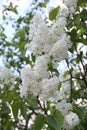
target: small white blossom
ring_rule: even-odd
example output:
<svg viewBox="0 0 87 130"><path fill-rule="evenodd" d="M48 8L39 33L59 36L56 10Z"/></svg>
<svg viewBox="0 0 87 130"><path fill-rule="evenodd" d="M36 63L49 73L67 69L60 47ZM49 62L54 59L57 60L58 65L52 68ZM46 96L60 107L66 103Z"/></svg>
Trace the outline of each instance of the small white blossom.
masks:
<svg viewBox="0 0 87 130"><path fill-rule="evenodd" d="M64 3L69 9L70 14L74 13L77 5L77 1L79 0L63 0Z"/></svg>
<svg viewBox="0 0 87 130"><path fill-rule="evenodd" d="M7 84L12 83L13 85L16 77L10 70L11 69L9 69L5 67L3 68L1 68L0 71L0 80L5 83Z"/></svg>
<svg viewBox="0 0 87 130"><path fill-rule="evenodd" d="M49 53L49 55L54 57L54 59L60 61L66 58L68 58L68 54L67 50L68 52L68 47L66 41L63 40L65 39L61 39L57 41L53 46L53 47Z"/></svg>
<svg viewBox="0 0 87 130"><path fill-rule="evenodd" d="M30 26L29 35L29 39L31 40L30 44L28 44L24 47L26 48L36 55L44 53L48 53L49 49L50 51L50 46L49 41L50 37L49 33L48 28L45 23L41 16L38 14L36 16L35 14L32 20L32 22Z"/></svg>
<svg viewBox="0 0 87 130"><path fill-rule="evenodd" d="M53 44L59 40L60 36L64 34L65 32L64 28L66 25L66 18L64 17L59 17L59 18L55 20L50 28L49 32L51 37L51 41Z"/></svg>
<svg viewBox="0 0 87 130"><path fill-rule="evenodd" d="M59 8L60 6L59 11L57 16L58 18L61 17L67 17L69 14L69 10L67 6L63 3L61 3L60 5L59 3Z"/></svg>
<svg viewBox="0 0 87 130"><path fill-rule="evenodd" d="M75 126L79 124L79 118L77 114L72 112L69 113L69 114L65 116L66 128L71 129L75 127Z"/></svg>
<svg viewBox="0 0 87 130"><path fill-rule="evenodd" d="M33 70L33 69L27 66L26 67L22 69L21 73L22 85L21 84L20 89L21 95L27 95L28 93L32 93L36 96L40 93L41 89L40 82L38 81L38 77Z"/></svg>
<svg viewBox="0 0 87 130"><path fill-rule="evenodd" d="M33 68L35 72L38 76L38 77L42 79L43 78L48 78L49 76L49 72L47 71L48 69L48 65L49 59L47 55L43 55L38 57L37 57L34 68Z"/></svg>
<svg viewBox="0 0 87 130"><path fill-rule="evenodd" d="M72 104L71 103L67 103L65 100L61 100L63 101L58 102L56 106L57 109L63 113L63 115L67 115L72 109Z"/></svg>
<svg viewBox="0 0 87 130"><path fill-rule="evenodd" d="M54 94L57 90L58 84L59 82L58 77L52 77L54 78L47 79L43 79L42 84L42 89L43 87L41 94L40 93L40 98L42 101L46 101L50 99L50 98L54 96Z"/></svg>

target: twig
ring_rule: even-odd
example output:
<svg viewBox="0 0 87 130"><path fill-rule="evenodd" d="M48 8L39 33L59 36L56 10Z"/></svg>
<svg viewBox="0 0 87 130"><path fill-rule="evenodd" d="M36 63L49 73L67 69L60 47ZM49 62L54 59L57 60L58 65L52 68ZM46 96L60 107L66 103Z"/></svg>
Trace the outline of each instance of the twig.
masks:
<svg viewBox="0 0 87 130"><path fill-rule="evenodd" d="M45 106L45 102L42 107L41 103L39 99L39 96L37 96L37 100L39 105L42 110L43 112L44 110L44 112L47 116L47 112Z"/></svg>
<svg viewBox="0 0 87 130"><path fill-rule="evenodd" d="M66 60L67 65L69 70L70 75L71 87L71 92L70 99L70 103L72 103L72 98L73 94L72 96L73 92L72 87L73 87L73 83L72 79L73 79L72 73L69 66L68 60Z"/></svg>

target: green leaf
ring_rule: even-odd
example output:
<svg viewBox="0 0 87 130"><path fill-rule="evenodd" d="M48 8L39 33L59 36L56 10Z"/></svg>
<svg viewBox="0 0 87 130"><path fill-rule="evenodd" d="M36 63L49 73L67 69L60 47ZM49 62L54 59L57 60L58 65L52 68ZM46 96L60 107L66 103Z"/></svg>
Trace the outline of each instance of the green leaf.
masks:
<svg viewBox="0 0 87 130"><path fill-rule="evenodd" d="M56 8L52 10L49 14L49 18L51 21L55 19L56 19L56 17L60 8L60 6L57 6Z"/></svg>
<svg viewBox="0 0 87 130"><path fill-rule="evenodd" d="M70 73L67 69L67 72L66 70L63 76L64 77L65 77L71 74Z"/></svg>
<svg viewBox="0 0 87 130"><path fill-rule="evenodd" d="M50 106L51 102L49 101L47 101L46 105L46 109L47 111L50 110Z"/></svg>
<svg viewBox="0 0 87 130"><path fill-rule="evenodd" d="M2 109L0 111L0 116L6 117L10 112L10 110L5 104Z"/></svg>
<svg viewBox="0 0 87 130"><path fill-rule="evenodd" d="M87 0L78 0L78 4L82 7L86 7Z"/></svg>
<svg viewBox="0 0 87 130"><path fill-rule="evenodd" d="M48 126L54 128L56 130L57 130L57 125L55 120L53 116L49 115L47 117L47 122Z"/></svg>
<svg viewBox="0 0 87 130"><path fill-rule="evenodd" d="M36 58L34 54L33 53L31 54L32 60L34 63L36 59Z"/></svg>
<svg viewBox="0 0 87 130"><path fill-rule="evenodd" d="M25 120L26 119L27 121L27 112L26 114L27 110L27 106L24 104L22 104L21 109L21 113Z"/></svg>
<svg viewBox="0 0 87 130"><path fill-rule="evenodd" d="M16 14L18 14L18 12L16 8L17 7L13 8L12 7L12 11Z"/></svg>
<svg viewBox="0 0 87 130"><path fill-rule="evenodd" d="M16 100L15 100L12 105L12 109L14 117L17 118L18 115L18 111L21 107L21 103L23 103L19 100L20 101Z"/></svg>
<svg viewBox="0 0 87 130"><path fill-rule="evenodd" d="M46 4L47 3L43 2L38 4L40 5L38 6L46 8Z"/></svg>
<svg viewBox="0 0 87 130"><path fill-rule="evenodd" d="M35 130L41 130L46 121L46 119L44 115L40 114L38 114L35 120L34 129Z"/></svg>
<svg viewBox="0 0 87 130"><path fill-rule="evenodd" d="M52 71L53 69L53 63L49 62L48 65L48 70Z"/></svg>
<svg viewBox="0 0 87 130"><path fill-rule="evenodd" d="M33 96L31 95L28 95L30 96L25 99L27 103L28 103L31 108L35 109L39 108L38 107L37 99Z"/></svg>
<svg viewBox="0 0 87 130"><path fill-rule="evenodd" d="M3 15L3 20L6 20L6 17L7 16Z"/></svg>
<svg viewBox="0 0 87 130"><path fill-rule="evenodd" d="M57 129L55 130L61 130L62 126L63 128L64 118L60 111L57 111L54 116L55 121L57 125Z"/></svg>
<svg viewBox="0 0 87 130"><path fill-rule="evenodd" d="M74 17L74 21L75 25L79 25L80 23L80 18L81 20L80 15L81 14L76 14Z"/></svg>
<svg viewBox="0 0 87 130"><path fill-rule="evenodd" d="M26 43L25 41L21 41L20 44L20 48L19 46L21 52L22 51L24 50L24 47Z"/></svg>
<svg viewBox="0 0 87 130"><path fill-rule="evenodd" d="M19 96L18 93L14 90L11 91L10 89L6 94L5 92L5 101L6 99L9 103L13 100L17 98L18 100Z"/></svg>
<svg viewBox="0 0 87 130"><path fill-rule="evenodd" d="M72 95L73 99L78 100L76 99L80 99L80 90L76 91L75 89L72 89Z"/></svg>
<svg viewBox="0 0 87 130"><path fill-rule="evenodd" d="M85 29L82 27L80 27L79 30L78 36L80 36L84 34L85 33Z"/></svg>
<svg viewBox="0 0 87 130"><path fill-rule="evenodd" d="M62 86L62 84L60 82L58 85L58 91L60 91L60 89Z"/></svg>
<svg viewBox="0 0 87 130"><path fill-rule="evenodd" d="M55 114L51 115L53 116L49 115L47 116L47 120L48 126L49 126L56 130L61 130L61 129L63 126L64 118L60 111L56 111Z"/></svg>
<svg viewBox="0 0 87 130"><path fill-rule="evenodd" d="M21 40L24 40L25 36L25 27L23 27L23 28L19 33L19 37L20 35Z"/></svg>
<svg viewBox="0 0 87 130"><path fill-rule="evenodd" d="M56 130L52 127L48 127L47 130Z"/></svg>
<svg viewBox="0 0 87 130"><path fill-rule="evenodd" d="M87 9L83 9L83 10L80 15L82 19L82 20L87 21Z"/></svg>
<svg viewBox="0 0 87 130"><path fill-rule="evenodd" d="M78 80L78 84L79 84L82 90L87 88L85 84L84 80Z"/></svg>

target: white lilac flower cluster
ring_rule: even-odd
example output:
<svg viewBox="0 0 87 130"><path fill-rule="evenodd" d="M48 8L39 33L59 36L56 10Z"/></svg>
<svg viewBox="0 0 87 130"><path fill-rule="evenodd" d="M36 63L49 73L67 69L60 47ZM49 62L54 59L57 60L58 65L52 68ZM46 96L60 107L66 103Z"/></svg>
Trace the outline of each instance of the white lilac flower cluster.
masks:
<svg viewBox="0 0 87 130"><path fill-rule="evenodd" d="M79 119L77 115L75 113L71 112L73 108L72 109L72 104L67 102L68 97L69 99L70 93L70 86L68 81L63 83L62 82L62 86L58 92L58 85L61 80L59 79L63 79L63 76L61 77L56 76L55 73L50 74L52 73L51 72L48 67L48 63L52 63L53 67L57 69L57 66L55 61L59 61L58 62L67 58L68 58L68 50L70 46L71 42L70 41L70 37L66 34L65 30L66 22L67 24L67 19L66 19L68 15L74 13L77 4L77 0L63 0L61 6L60 4L59 12L55 20L53 20L51 25L49 28L46 24L39 13L34 15L30 25L29 36L30 43L25 46L25 48L35 55L36 57L35 63L33 67L27 66L24 67L21 72L22 85L20 87L20 91L22 96L26 96L28 94L32 94L35 96L39 96L39 98L41 101L45 101L50 100L53 98L53 100L56 100L56 108L62 112L63 113L65 122L64 123L64 128L68 129L72 129L73 127L79 123ZM70 122L69 124L69 120L70 118Z"/></svg>
<svg viewBox="0 0 87 130"><path fill-rule="evenodd" d="M0 81L4 81L4 83L8 84L9 82L13 83L16 77L15 76L8 68L4 67L5 68L1 68L0 71Z"/></svg>
<svg viewBox="0 0 87 130"><path fill-rule="evenodd" d="M51 62L53 64L53 68L55 68L55 66L57 66L55 61L60 61L65 59L68 58L68 50L71 44L70 38L71 37L67 35L65 31L65 27L67 22L67 19L66 19L68 15L74 13L70 10L71 6L75 10L77 4L77 0L73 1L73 0L71 2L68 0L62 0L62 2L60 5L59 11L57 16L55 20L53 20L51 25L49 28L47 25L40 14L38 13L35 14L32 19L29 28L29 37L30 43L24 47L36 56L36 60L34 65L32 69L30 66L24 67L22 71L21 70L22 86L20 87L21 91L21 94L24 95L28 94L29 92L34 94L35 95L45 95L45 91L49 90L53 91L52 93L54 93L54 92L53 86L55 89L55 81L56 83L56 88L58 85L59 83L59 78L53 74L51 76L51 74L48 68L48 64ZM45 100L47 100L52 96L48 96L49 94L48 92L47 99L45 97ZM67 86L66 88L62 88L61 92L62 94L62 91L66 90ZM52 87L51 83L54 78L54 83L53 85ZM33 91L36 90L38 86L38 91ZM56 93L56 91L57 87L55 91ZM44 88L45 85L45 90Z"/></svg>
<svg viewBox="0 0 87 130"><path fill-rule="evenodd" d="M8 68L4 67L5 68L0 68L0 88L4 88L5 83L6 84L9 84L14 85L14 80L15 82L16 77ZM13 87L13 86L12 85L12 87Z"/></svg>
<svg viewBox="0 0 87 130"><path fill-rule="evenodd" d="M70 130L74 127L79 124L79 118L77 114L73 112L70 112L69 114L65 116L65 121L64 124L65 122L64 127L66 130Z"/></svg>
<svg viewBox="0 0 87 130"><path fill-rule="evenodd" d="M77 1L79 0L63 0L64 4L68 7L70 14L73 14L75 12L77 5Z"/></svg>

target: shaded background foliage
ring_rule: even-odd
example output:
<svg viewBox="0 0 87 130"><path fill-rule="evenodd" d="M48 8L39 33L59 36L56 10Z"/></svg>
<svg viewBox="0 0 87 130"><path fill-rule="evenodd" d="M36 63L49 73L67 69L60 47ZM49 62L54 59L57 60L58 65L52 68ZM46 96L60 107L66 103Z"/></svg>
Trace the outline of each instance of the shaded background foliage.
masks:
<svg viewBox="0 0 87 130"><path fill-rule="evenodd" d="M61 130L61 127L63 122L63 118L61 114L62 113L56 112L56 116L60 115L60 120L58 121L59 125L57 126L55 122L55 121L59 119L55 117L55 108L53 108L51 112L51 116L47 116L47 111L50 110L50 101L48 102L47 103L46 107L41 106L41 104L38 98L39 97L34 97L31 95L29 95L29 98L21 98L19 93L19 89L18 87L21 82L20 77L20 71L26 63L27 64L33 65L31 64L35 61L35 57L32 53L31 57L28 53L27 55L25 48L24 50L25 43L26 45L29 41L29 25L34 13L36 10L44 12L43 11L44 9L49 1L50 0L44 0L40 2L36 0L32 3L30 11L29 9L25 15L25 16L18 17L18 19L11 19L6 12L11 11L18 15L17 6L13 7L11 3L8 7L4 6L3 17L4 22L7 27L8 23L8 22L12 22L13 28L15 32L12 37L9 41L5 33L5 27L2 25L0 25L0 55L3 56L4 65L11 69L16 73L18 74L17 81L13 90L9 89L11 85L12 84L6 85L6 83L3 89L0 88L0 130L10 130L8 129L15 130L13 129L17 128L20 130L41 130L44 124L47 123L49 127L47 130ZM69 52L71 56L70 58L66 60L66 62L68 69L65 73L65 77L70 74L71 92L71 96L69 100L73 105L73 111L77 113L80 119L80 124L73 129L74 130L86 130L87 128L87 63L85 62L87 59L87 51L85 55L84 55L83 51L78 51L78 47L81 42L82 47L83 46L87 46L87 0L78 0L78 5L75 13L72 18L68 17L67 20L67 27L66 31L71 37L72 46L69 50ZM30 122L28 121L32 119L32 116L36 116L36 118L35 123L28 128L28 123ZM76 90L72 87L75 81L80 85L80 89ZM79 70L73 78L72 74L77 66ZM42 114L38 114L37 116L37 111L35 111L40 109L43 111L44 115ZM82 101L78 104L75 102L79 99ZM11 108L9 108L8 104L10 104ZM10 115L11 112L13 116Z"/></svg>

